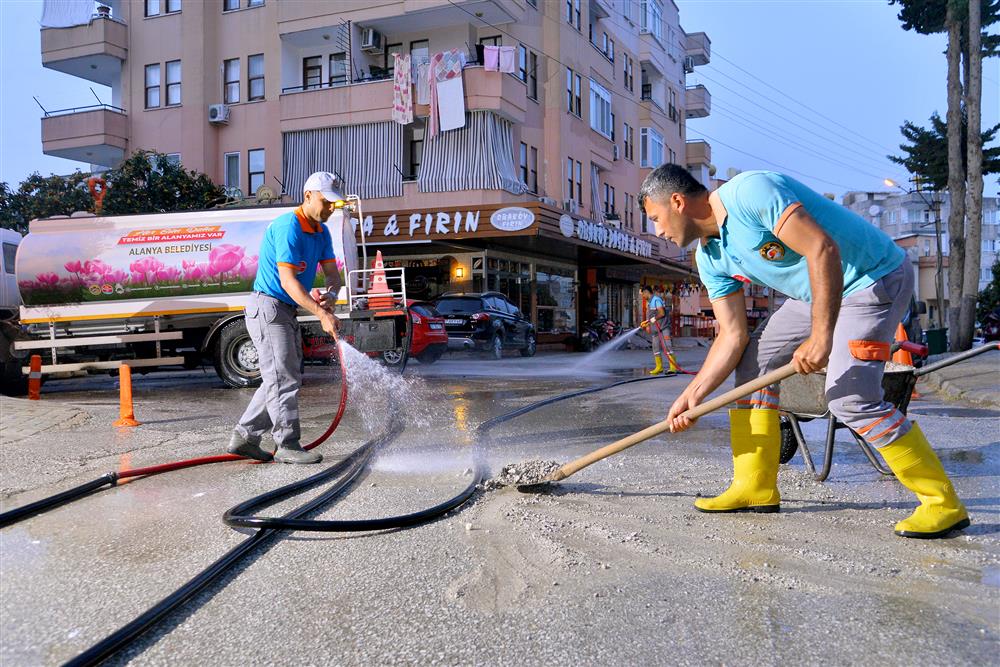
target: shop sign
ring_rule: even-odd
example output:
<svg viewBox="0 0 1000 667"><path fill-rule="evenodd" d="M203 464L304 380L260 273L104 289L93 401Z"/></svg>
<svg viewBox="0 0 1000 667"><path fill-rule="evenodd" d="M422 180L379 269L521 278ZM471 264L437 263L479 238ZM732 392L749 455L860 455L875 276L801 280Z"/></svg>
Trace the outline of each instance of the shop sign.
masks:
<svg viewBox="0 0 1000 667"><path fill-rule="evenodd" d="M520 231L526 229L532 225L535 219L534 215L530 210L520 207L507 207L496 211L491 215L490 220L491 225L498 230L512 232Z"/></svg>
<svg viewBox="0 0 1000 667"><path fill-rule="evenodd" d="M606 248L615 249L630 254L646 258L652 258L652 244L627 233L601 224L583 220L573 220L569 215L562 215L560 219L560 228L565 236L570 237L575 236L581 240Z"/></svg>
<svg viewBox="0 0 1000 667"><path fill-rule="evenodd" d="M387 237L406 236L410 238L430 237L434 234L441 235L477 232L479 223L480 211L466 212L457 211L452 214L443 212L431 213L421 213L417 212L399 215L393 214L388 217L382 230L382 234ZM372 215L366 215L363 226L365 236L371 236L374 230L374 221ZM357 219L352 219L355 229L358 223Z"/></svg>

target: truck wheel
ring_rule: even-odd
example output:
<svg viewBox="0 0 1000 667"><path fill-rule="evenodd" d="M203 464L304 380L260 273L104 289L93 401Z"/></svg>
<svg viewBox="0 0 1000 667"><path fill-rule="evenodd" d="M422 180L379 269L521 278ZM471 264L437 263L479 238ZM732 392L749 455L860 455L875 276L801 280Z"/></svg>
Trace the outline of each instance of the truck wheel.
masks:
<svg viewBox="0 0 1000 667"><path fill-rule="evenodd" d="M22 374L21 368L24 362L13 355L13 345L17 331L16 327L10 326L4 321L0 325L0 393L10 396L22 396L27 394L28 384L28 378Z"/></svg>
<svg viewBox="0 0 1000 667"><path fill-rule="evenodd" d="M383 351L381 356L381 360L386 367L400 373L404 371L407 361L407 356L404 348L395 348Z"/></svg>
<svg viewBox="0 0 1000 667"><path fill-rule="evenodd" d="M224 326L219 334L215 348L214 365L218 375L228 385L235 388L255 387L261 383L261 377L257 351L246 328L244 320L239 319Z"/></svg>

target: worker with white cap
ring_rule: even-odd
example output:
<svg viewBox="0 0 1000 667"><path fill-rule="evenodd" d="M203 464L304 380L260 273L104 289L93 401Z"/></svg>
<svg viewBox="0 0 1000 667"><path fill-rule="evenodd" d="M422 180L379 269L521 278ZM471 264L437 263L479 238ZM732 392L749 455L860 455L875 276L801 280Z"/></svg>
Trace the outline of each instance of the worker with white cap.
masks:
<svg viewBox="0 0 1000 667"><path fill-rule="evenodd" d="M323 459L319 453L302 449L297 396L301 385L302 345L297 313L299 307L319 318L323 331L332 336L339 329L339 322L329 308L328 302L319 303L310 296L318 265L322 267L328 296L335 297L342 283L333 250L331 236L324 223L344 200L338 177L330 172L315 172L305 181L303 205L273 220L266 230L259 254L258 269L252 292L245 307L245 322L258 354L262 383L235 427L227 450L231 453L263 461L274 460L286 463L317 463ZM277 448L273 454L261 447L261 438L269 428Z"/></svg>

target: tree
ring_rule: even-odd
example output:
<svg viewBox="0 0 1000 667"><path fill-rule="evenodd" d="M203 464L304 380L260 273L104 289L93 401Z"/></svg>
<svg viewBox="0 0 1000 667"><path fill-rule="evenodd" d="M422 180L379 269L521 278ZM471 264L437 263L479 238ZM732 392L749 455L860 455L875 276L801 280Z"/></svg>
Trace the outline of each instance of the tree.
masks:
<svg viewBox="0 0 1000 667"><path fill-rule="evenodd" d="M93 207L93 200L87 189L86 182L88 174L77 172L67 176L52 175L45 177L35 172L22 182L16 191L12 191L6 182L0 184L0 226L13 229L23 234L27 232L28 224L32 219L57 215L69 215L77 211L87 211Z"/></svg>
<svg viewBox="0 0 1000 667"><path fill-rule="evenodd" d="M945 191L948 180L947 144L947 131L945 123L936 112L930 116L930 126L925 128L906 120L899 130L908 143L899 145L905 156L888 155L888 159L904 167L930 189L936 191ZM983 148L982 174L986 175L1000 173L1000 145ZM1000 128L1000 123L981 132L981 145L986 146L994 141ZM961 133L961 153L967 156L967 136L968 124L963 122ZM963 159L963 170L967 170Z"/></svg>
<svg viewBox="0 0 1000 667"><path fill-rule="evenodd" d="M147 151L137 151L118 167L105 175L108 185L108 191L103 201L103 212L108 215L134 213L165 212L208 208L224 196L223 189L205 175L194 171L187 171L179 164L173 163L163 154Z"/></svg>
<svg viewBox="0 0 1000 667"><path fill-rule="evenodd" d="M977 318L981 323L987 315L995 309L1000 308L1000 259L997 259L992 266L992 280L979 295L977 310Z"/></svg>

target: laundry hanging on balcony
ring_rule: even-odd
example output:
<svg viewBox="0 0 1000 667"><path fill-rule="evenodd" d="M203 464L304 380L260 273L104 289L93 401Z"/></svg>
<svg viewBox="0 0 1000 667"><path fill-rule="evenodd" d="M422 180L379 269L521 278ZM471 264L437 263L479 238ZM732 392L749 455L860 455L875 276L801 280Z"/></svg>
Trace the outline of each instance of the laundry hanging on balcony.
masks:
<svg viewBox="0 0 1000 667"><path fill-rule="evenodd" d="M604 206L601 199L599 167L592 164L591 167L591 217L593 221L600 223L604 222Z"/></svg>
<svg viewBox="0 0 1000 667"><path fill-rule="evenodd" d="M519 180L513 157L513 133L511 123L488 110L468 112L465 127L438 136L425 142L418 180L418 187L421 192L441 192L471 190L505 190L514 194L524 194L528 187Z"/></svg>
<svg viewBox="0 0 1000 667"><path fill-rule="evenodd" d="M427 105L431 104L431 90L430 67L429 60L422 62L414 62L412 66L412 75L415 91L416 104Z"/></svg>
<svg viewBox="0 0 1000 667"><path fill-rule="evenodd" d="M393 54L394 64L393 99L392 119L403 126L413 122L413 102L411 84L411 68L410 55Z"/></svg>
<svg viewBox="0 0 1000 667"><path fill-rule="evenodd" d="M499 71L500 53L500 47L487 45L483 47L484 59L484 70L489 71Z"/></svg>
<svg viewBox="0 0 1000 667"><path fill-rule="evenodd" d="M436 53L431 57L431 106L428 131L428 137L433 138L440 132L456 129L465 126L465 103L462 71L466 61L466 54L457 48L448 51Z"/></svg>
<svg viewBox="0 0 1000 667"><path fill-rule="evenodd" d="M283 179L285 191L295 202L301 195L306 178L315 171L329 171L337 173L343 178L346 190L363 198L397 197L403 194L401 173L396 169L402 162L402 126L392 121L323 128L283 133Z"/></svg>
<svg viewBox="0 0 1000 667"><path fill-rule="evenodd" d="M43 4L42 15L40 22L41 28L63 28L89 24L94 10L95 4L93 0L45 0Z"/></svg>
<svg viewBox="0 0 1000 667"><path fill-rule="evenodd" d="M515 73L515 56L514 47L504 46L499 47L499 71L503 73Z"/></svg>

